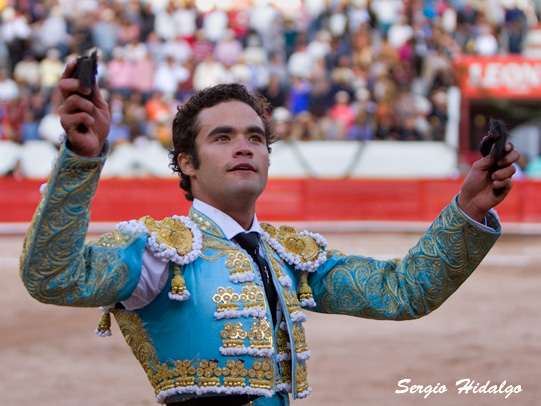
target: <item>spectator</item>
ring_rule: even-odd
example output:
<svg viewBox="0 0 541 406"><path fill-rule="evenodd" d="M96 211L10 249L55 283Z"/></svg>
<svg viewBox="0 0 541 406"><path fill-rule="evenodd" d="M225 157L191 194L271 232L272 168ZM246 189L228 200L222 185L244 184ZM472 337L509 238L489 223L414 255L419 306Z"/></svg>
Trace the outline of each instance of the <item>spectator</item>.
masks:
<svg viewBox="0 0 541 406"><path fill-rule="evenodd" d="M44 117L44 104L53 105L50 93L66 62L96 46L100 49L98 82L111 90L110 97L123 94L125 112L118 126L128 125L130 139L166 128L171 106L184 100L196 90L223 82L238 81L265 94L273 107L290 108L292 139L442 139L447 121L445 93L455 82L451 63L454 57L463 53L494 55L500 52L535 56L538 18L532 8L520 6L487 8L484 3L399 1L395 0L353 0L349 2L306 0L296 12L278 9L265 0L255 0L251 6L239 8L236 2L223 2L211 11L198 10L194 1L102 1L55 2L50 9L38 2L15 2L16 6L3 8L0 32L0 66L8 69L0 86L0 92L18 101L4 104L0 115L4 120L3 133L18 139L32 139L35 125ZM163 116L149 118L150 125L145 125L147 103L156 90L167 95ZM334 102L334 96L345 91L350 99L346 105ZM20 105L32 109L20 122L18 113ZM342 113L346 113L348 126L340 132ZM112 57L122 48L124 56ZM171 64L167 59L167 54L177 60Z"/></svg>
<svg viewBox="0 0 541 406"><path fill-rule="evenodd" d="M214 53L214 44L206 38L204 30L200 29L195 32L195 40L193 46L193 57L197 64L205 60L208 55Z"/></svg>
<svg viewBox="0 0 541 406"><path fill-rule="evenodd" d="M354 112L352 108L349 104L350 100L350 95L346 91L342 90L337 92L334 99L335 103L331 110L331 117L337 124L337 139L342 140L346 138L346 134L350 132L352 127L355 116Z"/></svg>
<svg viewBox="0 0 541 406"><path fill-rule="evenodd" d="M38 92L40 88L40 84L41 76L40 71L39 64L31 53L27 51L25 54L24 59L17 63L14 70L13 77L17 83L21 86L27 87L33 92Z"/></svg>
<svg viewBox="0 0 541 406"><path fill-rule="evenodd" d="M143 100L147 100L150 96L151 93L154 88L154 79L156 67L155 62L147 51L145 49L144 52L135 59L132 63L130 83L130 89L133 91L140 92Z"/></svg>
<svg viewBox="0 0 541 406"><path fill-rule="evenodd" d="M92 20L92 13L88 12L78 17L79 18L74 19L72 29L72 39L71 48L75 54L79 55L83 55L89 50L94 47L92 28L93 21Z"/></svg>
<svg viewBox="0 0 541 406"><path fill-rule="evenodd" d="M192 3L178 2L177 5L178 8L174 11L172 16L174 21L177 28L177 36L178 36L189 41L193 41L195 34L197 30L197 20L198 14L197 10Z"/></svg>
<svg viewBox="0 0 541 406"><path fill-rule="evenodd" d="M54 145L54 146L59 147L62 141L61 136L64 132L60 122L59 107L59 103L52 103L50 112L43 117L40 122L37 129L39 137L43 140L48 141Z"/></svg>
<svg viewBox="0 0 541 406"><path fill-rule="evenodd" d="M177 27L173 15L175 9L173 3L169 2L168 6L165 8L156 12L155 16L155 20L154 29L159 38L164 41L170 40L174 39L177 35Z"/></svg>
<svg viewBox="0 0 541 406"><path fill-rule="evenodd" d="M193 56L193 52L191 46L182 36L178 35L175 38L166 40L163 46L162 50L166 58L171 57L179 64L183 64L187 61Z"/></svg>
<svg viewBox="0 0 541 406"><path fill-rule="evenodd" d="M242 44L235 38L235 34L233 30L227 30L224 36L216 45L214 49L214 53L215 59L223 64L227 68L228 68L240 62L244 50Z"/></svg>
<svg viewBox="0 0 541 406"><path fill-rule="evenodd" d="M117 47L120 27L115 18L115 13L113 9L109 8L104 8L98 16L96 16L97 20L94 25L92 31L92 36L95 46L103 52L105 61L109 61L113 55L113 50Z"/></svg>
<svg viewBox="0 0 541 406"><path fill-rule="evenodd" d="M158 64L154 74L154 89L160 91L165 96L173 97L176 96L180 84L189 79L190 73L183 65L178 62L171 56L167 56L165 61Z"/></svg>
<svg viewBox="0 0 541 406"><path fill-rule="evenodd" d="M13 100L18 98L20 93L17 83L12 79L8 75L8 71L4 68L0 68L0 102L4 102Z"/></svg>
<svg viewBox="0 0 541 406"><path fill-rule="evenodd" d="M204 60L196 66L193 75L193 87L195 91L204 89L204 88L213 86L224 82L228 76L227 71L223 64L215 59L212 53L211 53L206 56Z"/></svg>
<svg viewBox="0 0 541 406"><path fill-rule="evenodd" d="M498 42L492 31L492 27L487 24L483 24L480 28L479 34L475 40L475 53L479 55L486 56L490 56L498 54Z"/></svg>
<svg viewBox="0 0 541 406"><path fill-rule="evenodd" d="M125 56L126 51L121 47L116 47L113 51L111 60L107 64L107 86L112 93L119 93L128 98L132 90L130 87L132 83L132 67L130 61L127 60Z"/></svg>
<svg viewBox="0 0 541 406"><path fill-rule="evenodd" d="M314 58L307 48L307 41L304 36L298 38L296 47L295 51L289 58L287 64L287 72L290 77L308 78L312 67L314 62Z"/></svg>
<svg viewBox="0 0 541 406"><path fill-rule="evenodd" d="M32 31L25 17L19 14L11 7L6 7L2 12L2 23L0 28L2 33L2 38L5 43L6 44L9 56L9 73L12 73L17 63L23 59L26 48L26 41L30 38Z"/></svg>
<svg viewBox="0 0 541 406"><path fill-rule="evenodd" d="M44 48L49 49L54 48L58 50L62 59L68 55L71 38L68 32L68 25L65 18L62 13L60 6L55 6L50 9L49 13L40 25L38 29L34 29L37 38L39 38Z"/></svg>
<svg viewBox="0 0 541 406"><path fill-rule="evenodd" d="M224 36L229 24L228 17L224 10L218 7L214 7L214 9L207 14L203 20L202 28L205 33L205 37L210 41L215 44L219 42Z"/></svg>

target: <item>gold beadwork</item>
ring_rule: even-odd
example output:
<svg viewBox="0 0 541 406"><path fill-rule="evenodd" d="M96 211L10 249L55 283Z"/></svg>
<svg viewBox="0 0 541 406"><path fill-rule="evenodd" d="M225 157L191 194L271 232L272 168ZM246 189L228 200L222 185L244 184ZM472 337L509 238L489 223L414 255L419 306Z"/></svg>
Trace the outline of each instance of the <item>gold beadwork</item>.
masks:
<svg viewBox="0 0 541 406"><path fill-rule="evenodd" d="M156 241L160 244L164 244L169 247L176 249L177 253L182 257L192 251L192 239L193 239L191 231L183 224L181 220L169 217L165 218L161 221L156 221L149 216L145 216L140 219L145 225L149 231L149 233L156 232Z"/></svg>
<svg viewBox="0 0 541 406"><path fill-rule="evenodd" d="M235 274L244 273L251 270L251 263L247 256L242 252L232 252L228 254L228 259L225 264L229 269L231 274Z"/></svg>
<svg viewBox="0 0 541 406"><path fill-rule="evenodd" d="M272 327L268 321L261 319L251 324L250 331L244 331L242 323L238 322L234 323L229 322L225 323L224 328L220 334L224 348L241 348L245 346L244 340L248 338L250 343L250 347L260 349L269 349L273 348L273 334Z"/></svg>
<svg viewBox="0 0 541 406"><path fill-rule="evenodd" d="M221 312L229 310L238 310L239 305L235 302L239 302L240 296L233 291L235 290L231 287L226 288L220 287L217 292L213 297L213 301L217 304L217 308L218 312ZM233 301L233 303L230 302Z"/></svg>
<svg viewBox="0 0 541 406"><path fill-rule="evenodd" d="M262 289L258 286L252 283L250 283L243 286L240 294L235 293L233 287L226 287L228 288L219 287L216 294L213 296L213 300L217 305L218 312L222 312L228 310L239 310L239 302L243 303L245 309L254 308L264 308L266 307L264 294Z"/></svg>

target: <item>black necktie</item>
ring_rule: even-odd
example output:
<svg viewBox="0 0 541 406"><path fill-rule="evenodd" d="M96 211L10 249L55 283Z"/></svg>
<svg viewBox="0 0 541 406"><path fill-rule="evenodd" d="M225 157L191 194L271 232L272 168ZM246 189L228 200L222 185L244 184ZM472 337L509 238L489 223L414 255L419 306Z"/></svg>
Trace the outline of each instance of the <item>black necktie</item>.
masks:
<svg viewBox="0 0 541 406"><path fill-rule="evenodd" d="M239 233L234 238L239 245L247 251L257 265L258 265L265 289L266 294L270 307L274 323L276 320L277 294L272 280L270 267L266 260L259 254L259 240L256 232L250 232L248 233Z"/></svg>

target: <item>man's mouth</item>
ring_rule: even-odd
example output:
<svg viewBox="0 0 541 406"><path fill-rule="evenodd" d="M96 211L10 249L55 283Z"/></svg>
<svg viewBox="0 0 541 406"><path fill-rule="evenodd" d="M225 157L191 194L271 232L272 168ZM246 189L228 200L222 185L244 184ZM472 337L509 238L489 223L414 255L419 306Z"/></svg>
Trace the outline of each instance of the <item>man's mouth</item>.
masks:
<svg viewBox="0 0 541 406"><path fill-rule="evenodd" d="M256 172L255 168L253 165L246 163L242 163L244 164L238 164L229 170L232 171L239 171Z"/></svg>

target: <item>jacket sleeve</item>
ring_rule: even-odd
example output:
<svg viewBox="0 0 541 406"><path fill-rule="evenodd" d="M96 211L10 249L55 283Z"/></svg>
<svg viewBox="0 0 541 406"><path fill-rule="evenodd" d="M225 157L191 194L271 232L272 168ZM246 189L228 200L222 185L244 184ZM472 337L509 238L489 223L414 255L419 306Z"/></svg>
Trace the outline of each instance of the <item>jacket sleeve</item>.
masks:
<svg viewBox="0 0 541 406"><path fill-rule="evenodd" d="M329 251L327 261L319 267L317 271L308 278L317 306L314 310L319 312L343 314L366 318L399 320L420 318L439 307L467 278L479 264L499 237L501 230L497 219L489 213L490 221L496 228L492 233L479 227L466 217L458 207L455 198L442 212L417 243L403 259L380 260L359 256L347 256L337 251Z"/></svg>
<svg viewBox="0 0 541 406"><path fill-rule="evenodd" d="M100 173L105 161L105 157L91 159L78 156L67 148L65 144L60 149L59 157L51 173L39 204L26 235L20 261L20 275L23 283L31 296L44 303L72 306L105 306L128 298L139 280L143 252L146 241L146 234L129 233L117 231L102 235L98 240L85 245L85 241L90 213L90 202L96 190Z"/></svg>

